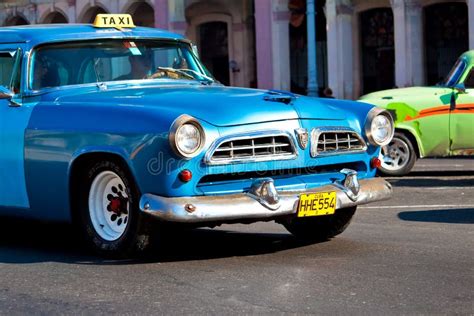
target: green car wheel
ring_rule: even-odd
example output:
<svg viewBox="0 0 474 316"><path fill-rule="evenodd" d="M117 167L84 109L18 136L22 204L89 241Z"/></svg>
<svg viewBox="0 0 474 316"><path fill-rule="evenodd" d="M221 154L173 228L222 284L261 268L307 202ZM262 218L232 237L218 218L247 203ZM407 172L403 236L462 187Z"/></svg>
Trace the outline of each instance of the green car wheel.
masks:
<svg viewBox="0 0 474 316"><path fill-rule="evenodd" d="M408 174L412 169L417 159L417 155L413 145L409 139L402 133L396 132L391 142L386 146L382 147L381 154L381 159L382 163L379 169L382 173L386 175L397 176L402 176Z"/></svg>

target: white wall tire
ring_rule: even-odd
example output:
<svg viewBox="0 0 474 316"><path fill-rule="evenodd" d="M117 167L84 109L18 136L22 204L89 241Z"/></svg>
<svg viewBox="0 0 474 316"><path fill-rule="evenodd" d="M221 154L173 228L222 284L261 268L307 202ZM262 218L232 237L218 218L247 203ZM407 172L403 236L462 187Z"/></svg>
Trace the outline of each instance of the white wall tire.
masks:
<svg viewBox="0 0 474 316"><path fill-rule="evenodd" d="M78 224L88 244L97 252L102 255L115 258L122 258L132 256L146 248L149 240L146 225L138 206L139 192L129 172L122 164L111 161L101 161L89 165L76 186L80 188L78 195Z"/></svg>
<svg viewBox="0 0 474 316"><path fill-rule="evenodd" d="M88 201L89 205L89 213L93 227L98 235L105 240L110 241L118 240L124 234L129 222L128 220L130 212L129 200L126 186L120 177L115 173L111 171L103 171L95 177L90 188Z"/></svg>

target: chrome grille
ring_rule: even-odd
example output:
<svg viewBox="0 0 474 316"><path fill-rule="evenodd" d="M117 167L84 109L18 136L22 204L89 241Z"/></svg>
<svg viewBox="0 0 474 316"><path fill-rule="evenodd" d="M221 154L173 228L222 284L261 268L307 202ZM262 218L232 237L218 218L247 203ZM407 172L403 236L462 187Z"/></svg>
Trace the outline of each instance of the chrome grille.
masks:
<svg viewBox="0 0 474 316"><path fill-rule="evenodd" d="M360 152L365 151L367 147L365 142L358 133L352 130L340 128L341 129L313 129L311 133L311 153L312 157L321 155L325 155Z"/></svg>
<svg viewBox="0 0 474 316"><path fill-rule="evenodd" d="M264 135L260 134L244 135L226 138L217 143L206 157L206 162L212 164L219 164L240 162L249 161L258 161L273 160L290 159L296 157L296 152L293 140L286 134L274 134Z"/></svg>

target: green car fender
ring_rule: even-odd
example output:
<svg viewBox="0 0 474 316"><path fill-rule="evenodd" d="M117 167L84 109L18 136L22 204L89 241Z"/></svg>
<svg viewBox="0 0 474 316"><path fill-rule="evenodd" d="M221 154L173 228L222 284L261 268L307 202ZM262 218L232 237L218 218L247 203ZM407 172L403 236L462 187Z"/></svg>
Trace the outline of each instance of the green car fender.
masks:
<svg viewBox="0 0 474 316"><path fill-rule="evenodd" d="M420 157L431 156L448 156L450 152L449 108L454 89L443 87L413 87L409 88L387 90L369 94L361 98L362 101L373 104L379 107L387 109L392 115L394 119L396 129L408 132L417 141L414 145L418 148L418 153Z"/></svg>
<svg viewBox="0 0 474 316"><path fill-rule="evenodd" d="M469 155L474 155L474 50L462 54L447 77L436 86L428 87L411 87L379 91L362 96L360 100L388 110L392 114L396 130L403 132L407 137L416 152L411 155L406 154L411 149L407 147L406 140L395 141L381 151L384 153L384 162L381 168L383 173L391 175L403 175L408 173L414 164L413 156L417 155L421 158L425 157Z"/></svg>

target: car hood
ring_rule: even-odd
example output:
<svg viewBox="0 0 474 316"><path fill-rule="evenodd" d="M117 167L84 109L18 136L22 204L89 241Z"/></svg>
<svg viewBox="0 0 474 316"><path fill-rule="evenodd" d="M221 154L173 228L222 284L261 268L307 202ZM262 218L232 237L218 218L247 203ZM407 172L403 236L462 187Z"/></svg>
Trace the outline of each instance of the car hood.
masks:
<svg viewBox="0 0 474 316"><path fill-rule="evenodd" d="M364 101L369 102L380 100L399 100L405 98L422 97L442 95L448 93L452 90L449 88L437 86L431 87L414 87L393 89L380 91L368 94L361 97L360 100Z"/></svg>
<svg viewBox="0 0 474 316"><path fill-rule="evenodd" d="M172 86L132 87L113 88L101 91L87 91L75 89L77 91L63 91L54 97L54 101L59 104L75 103L88 104L97 104L115 106L145 107L152 110L177 112L176 114L187 114L217 126L227 126L296 119L341 120L347 118L348 113L336 105L337 101L329 101L290 94L285 92L273 92L262 90L216 86L173 85ZM281 97L285 100L292 100L288 104L277 100Z"/></svg>

